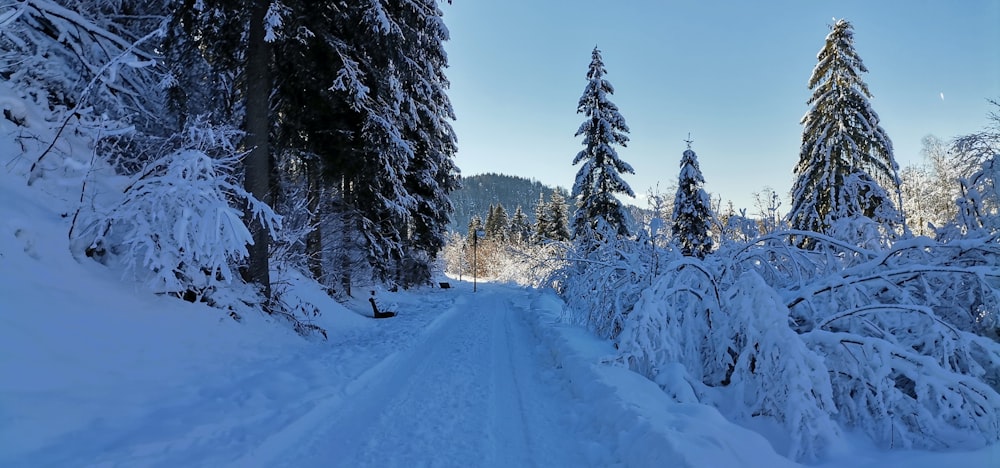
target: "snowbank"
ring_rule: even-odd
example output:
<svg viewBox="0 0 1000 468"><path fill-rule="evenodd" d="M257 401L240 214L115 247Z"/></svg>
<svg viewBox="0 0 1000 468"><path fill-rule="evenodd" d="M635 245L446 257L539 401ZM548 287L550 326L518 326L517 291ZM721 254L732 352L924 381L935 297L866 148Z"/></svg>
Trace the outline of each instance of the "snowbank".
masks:
<svg viewBox="0 0 1000 468"><path fill-rule="evenodd" d="M539 296L533 305L534 315L528 320L535 334L550 346L550 350L580 398L592 404L595 414L600 414L605 426L601 429L614 444L617 456L625 466L727 467L752 466L782 467L799 466L775 453L765 438L759 434L729 422L713 407L695 403L676 403L654 383L631 371L612 364L616 352L610 343L599 339L579 327L559 323L564 304L553 292Z"/></svg>

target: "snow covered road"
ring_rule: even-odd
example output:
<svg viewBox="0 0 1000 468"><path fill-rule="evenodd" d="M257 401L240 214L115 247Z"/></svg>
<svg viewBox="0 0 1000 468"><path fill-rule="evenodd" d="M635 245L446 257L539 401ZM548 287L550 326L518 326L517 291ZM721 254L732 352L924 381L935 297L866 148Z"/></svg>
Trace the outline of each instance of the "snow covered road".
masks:
<svg viewBox="0 0 1000 468"><path fill-rule="evenodd" d="M266 443L238 463L287 466L592 466L610 461L591 458L599 453L592 429L579 425L577 402L556 376L552 357L531 333L523 317L528 311L530 297L526 294L511 295L509 290L488 289L477 294L473 304L468 296L460 299L430 330L422 341L407 351L393 355L352 383L349 396L333 407L316 409L321 413L307 416L314 422L291 429L301 442L292 446L276 441L272 450Z"/></svg>
<svg viewBox="0 0 1000 468"><path fill-rule="evenodd" d="M39 327L24 344L48 350L53 359L3 362L16 377L0 385L0 456L0 466L173 466L294 467L483 466L606 466L616 464L615 448L605 432L603 442L593 409L575 392L551 347L529 322L539 291L485 284L474 294L469 284L456 283L454 289L392 295L401 314L393 319L374 321L343 311L361 322L349 327L346 316L327 342L308 342L296 337L275 341L273 325L248 329L221 322L224 331L203 323L207 332L201 337L178 311L159 316L177 324L177 331L161 326L161 335L149 336L143 317L132 325L113 315L106 323L88 314L88 329L103 330L68 341L62 334ZM70 355L77 362L107 364L66 367ZM65 319L81 316L66 307ZM114 300L128 305L128 298Z"/></svg>

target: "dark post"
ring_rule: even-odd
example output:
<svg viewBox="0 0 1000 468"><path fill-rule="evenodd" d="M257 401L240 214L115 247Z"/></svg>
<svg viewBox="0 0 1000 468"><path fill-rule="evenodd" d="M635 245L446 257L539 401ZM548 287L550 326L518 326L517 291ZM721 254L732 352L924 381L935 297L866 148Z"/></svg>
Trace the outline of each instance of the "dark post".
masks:
<svg viewBox="0 0 1000 468"><path fill-rule="evenodd" d="M478 230L473 237L474 253L474 262L473 266L474 282L474 292L478 291L477 290L477 279L478 273L477 256Z"/></svg>
<svg viewBox="0 0 1000 468"><path fill-rule="evenodd" d="M482 230L476 230L473 240L474 250L474 265L473 269L474 277L474 292L478 291L477 290L477 278L478 274L477 253L478 238L485 235L485 232Z"/></svg>

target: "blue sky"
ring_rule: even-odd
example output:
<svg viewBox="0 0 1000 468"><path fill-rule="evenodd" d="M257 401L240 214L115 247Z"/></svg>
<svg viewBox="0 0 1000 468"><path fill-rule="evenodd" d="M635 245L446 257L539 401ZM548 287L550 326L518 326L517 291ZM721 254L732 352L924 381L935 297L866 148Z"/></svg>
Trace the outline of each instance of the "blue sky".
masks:
<svg viewBox="0 0 1000 468"><path fill-rule="evenodd" d="M676 182L686 137L690 132L710 193L754 212L751 194L768 185L787 198L801 138L800 119L808 109L808 80L834 17L850 20L855 30L855 47L870 71L864 77L873 94L872 104L894 144L896 159L902 167L920 161L920 140L928 133L945 138L982 129L991 107L986 100L1000 97L1000 0L935 1L915 0L766 1L754 2L625 0L618 2L579 0L560 2L548 0L458 0L442 6L452 38L446 46L449 56L450 96L458 119L454 124L460 142L456 162L465 177L490 171L526 177L570 189L578 167L571 164L583 141L573 135L584 117L576 112L593 46L599 46L615 93L613 98L631 129L629 145L618 152L637 172L625 179L639 195L658 185L663 193Z"/></svg>

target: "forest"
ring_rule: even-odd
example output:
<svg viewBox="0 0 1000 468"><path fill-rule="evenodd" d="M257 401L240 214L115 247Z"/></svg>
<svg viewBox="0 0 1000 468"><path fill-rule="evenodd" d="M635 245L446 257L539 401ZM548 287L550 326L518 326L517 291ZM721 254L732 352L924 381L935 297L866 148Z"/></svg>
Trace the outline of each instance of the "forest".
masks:
<svg viewBox="0 0 1000 468"><path fill-rule="evenodd" d="M454 166L455 136L449 122L454 116L446 94L444 41L448 36L436 1L343 3L281 2L184 1L27 1L7 3L0 17L3 85L16 101L5 105L4 114L31 163L27 178L30 185L44 179L79 179L81 203L69 235L76 249L101 262L124 264L154 291L228 307L221 291L234 281L250 283L257 292L243 300L295 321L299 306L286 304L269 277L274 269L301 269L328 287L332 293L350 297L352 284L375 282L401 287L428 284L452 209L448 194L458 186L458 169ZM92 156L75 161L85 174L66 174L62 169L79 155L64 154L69 137L90 139L94 148ZM128 179L115 197L93 182L105 172ZM52 137L29 131L51 121L58 129ZM39 107L45 115L21 115L26 104Z"/></svg>

